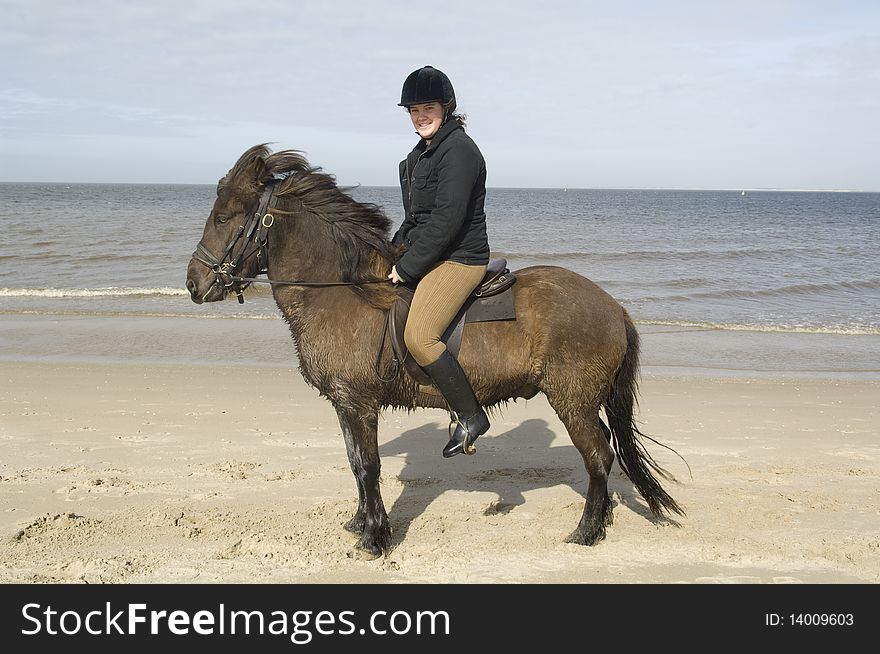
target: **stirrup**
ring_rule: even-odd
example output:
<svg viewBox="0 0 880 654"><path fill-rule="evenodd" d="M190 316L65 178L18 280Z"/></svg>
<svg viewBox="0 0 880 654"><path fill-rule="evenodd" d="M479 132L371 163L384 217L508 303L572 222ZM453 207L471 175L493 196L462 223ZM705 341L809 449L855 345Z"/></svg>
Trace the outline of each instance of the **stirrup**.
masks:
<svg viewBox="0 0 880 654"><path fill-rule="evenodd" d="M455 419L451 420L448 428L449 436L449 441L443 450L443 456L449 458L463 452L469 455L476 454L476 449L474 442L479 435L471 437L466 425L456 417ZM464 441L455 438L455 434L459 427L465 435Z"/></svg>

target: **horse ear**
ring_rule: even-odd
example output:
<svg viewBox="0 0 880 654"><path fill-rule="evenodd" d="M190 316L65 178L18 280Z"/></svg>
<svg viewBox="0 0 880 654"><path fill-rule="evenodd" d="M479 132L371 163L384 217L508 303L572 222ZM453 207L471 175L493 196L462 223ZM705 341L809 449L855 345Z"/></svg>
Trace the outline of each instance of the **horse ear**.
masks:
<svg viewBox="0 0 880 654"><path fill-rule="evenodd" d="M251 163L249 167L254 180L260 185L271 179L272 175L263 157L257 156Z"/></svg>

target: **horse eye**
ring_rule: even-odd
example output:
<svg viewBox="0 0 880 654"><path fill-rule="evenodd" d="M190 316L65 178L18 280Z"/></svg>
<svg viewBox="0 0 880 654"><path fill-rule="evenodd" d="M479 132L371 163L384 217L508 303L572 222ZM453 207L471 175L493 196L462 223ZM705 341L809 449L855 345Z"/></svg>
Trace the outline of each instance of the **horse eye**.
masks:
<svg viewBox="0 0 880 654"><path fill-rule="evenodd" d="M215 220L219 223L224 223L228 221L229 220L229 216L225 214L216 214L215 216Z"/></svg>

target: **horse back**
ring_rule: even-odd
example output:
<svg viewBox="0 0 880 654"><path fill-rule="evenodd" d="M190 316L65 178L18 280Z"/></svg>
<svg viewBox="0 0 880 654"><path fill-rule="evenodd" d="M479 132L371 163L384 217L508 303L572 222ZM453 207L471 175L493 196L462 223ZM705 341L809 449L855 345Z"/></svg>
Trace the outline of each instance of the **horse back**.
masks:
<svg viewBox="0 0 880 654"><path fill-rule="evenodd" d="M517 281L513 288L516 320L466 324L460 356L462 365L477 386L484 385L488 388L501 382L505 389L543 387L545 376L559 374L561 370L590 370L610 379L620 366L627 349L626 325L629 318L623 306L599 286L587 278L566 268L554 266L534 266L515 270Z"/></svg>

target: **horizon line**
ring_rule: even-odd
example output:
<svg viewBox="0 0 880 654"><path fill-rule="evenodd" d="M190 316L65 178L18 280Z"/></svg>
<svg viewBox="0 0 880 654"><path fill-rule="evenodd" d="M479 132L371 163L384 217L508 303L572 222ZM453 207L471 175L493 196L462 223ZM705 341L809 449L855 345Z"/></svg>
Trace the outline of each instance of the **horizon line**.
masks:
<svg viewBox="0 0 880 654"><path fill-rule="evenodd" d="M777 187L690 187L614 186L576 187L570 186L487 186L487 189L510 190L556 190L565 192L570 191L600 191L609 190L632 191L701 191L724 192L788 192L857 193L880 193L880 190L851 189L843 188L799 188ZM156 186L210 186L215 187L217 183L203 182L146 182L118 181L112 182L50 181L18 181L0 180L0 184L100 185L133 185ZM399 189L397 185L365 184L345 184L337 181L337 186L342 189L351 188L366 188Z"/></svg>

